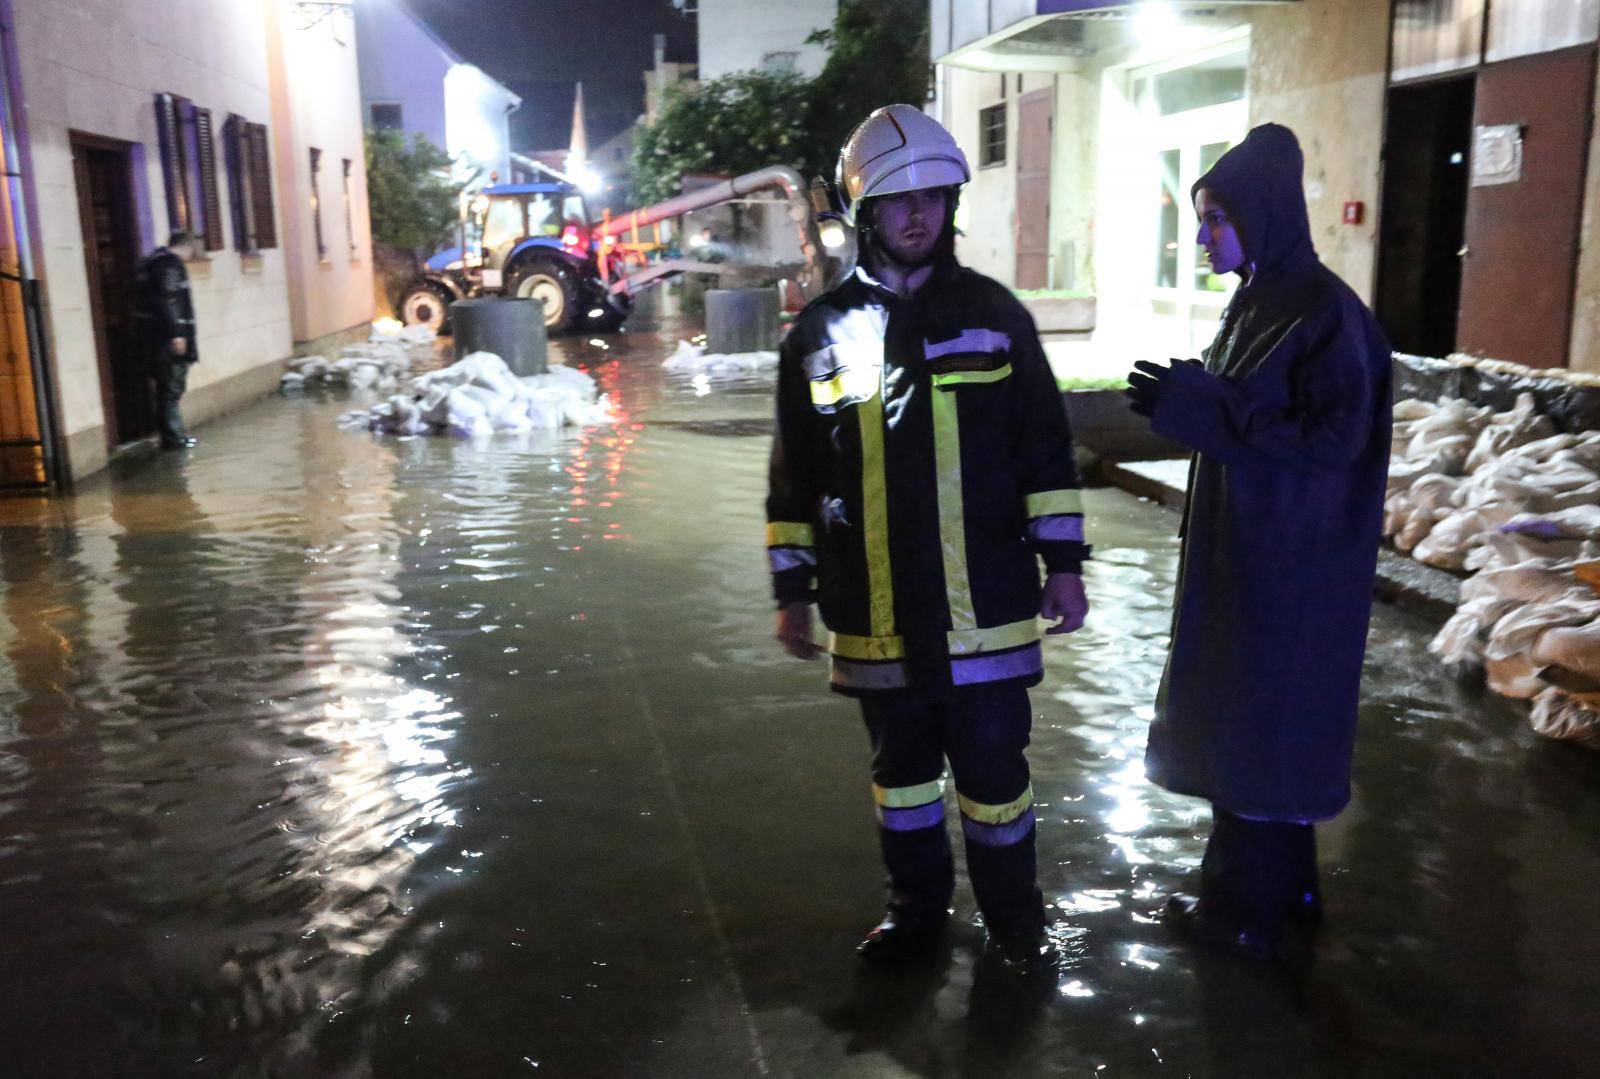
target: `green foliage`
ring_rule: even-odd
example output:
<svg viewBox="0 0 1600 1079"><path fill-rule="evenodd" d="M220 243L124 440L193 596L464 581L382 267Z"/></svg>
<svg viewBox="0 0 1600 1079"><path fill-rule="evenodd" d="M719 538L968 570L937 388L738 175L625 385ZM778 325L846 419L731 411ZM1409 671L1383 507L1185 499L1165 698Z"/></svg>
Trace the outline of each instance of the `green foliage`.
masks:
<svg viewBox="0 0 1600 1079"><path fill-rule="evenodd" d="M677 195L684 172L736 175L774 164L791 164L805 176L822 175L831 178L839 149L853 127L875 109L892 103L922 104L928 83L928 10L925 0L842 0L833 25L812 35L811 40L831 49L824 68L814 80L793 74L747 72L721 77L687 91L671 90L655 126L644 132L636 147L634 160L636 191L641 202L654 202Z"/></svg>
<svg viewBox="0 0 1600 1079"><path fill-rule="evenodd" d="M1063 391L1085 391L1108 390L1117 391L1126 390L1129 384L1125 378L1116 377L1094 378L1058 378L1056 380L1058 388Z"/></svg>
<svg viewBox="0 0 1600 1079"><path fill-rule="evenodd" d="M691 90L671 89L656 124L642 133L634 151L636 195L647 204L677 195L683 173L737 175L777 163L793 163L803 155L809 118L808 81L795 74L743 72L706 82Z"/></svg>
<svg viewBox="0 0 1600 1079"><path fill-rule="evenodd" d="M459 187L440 176L450 168L450 157L424 137L391 130L370 130L365 137L370 211L374 241L389 247L421 255L431 253L450 233L459 219Z"/></svg>
<svg viewBox="0 0 1600 1079"><path fill-rule="evenodd" d="M813 34L810 40L825 45L831 51L823 69L811 85L812 109L811 126L815 150L831 180L838 151L852 129L874 109L899 102L922 108L931 78L928 23L929 6L925 0L842 0L832 28Z"/></svg>

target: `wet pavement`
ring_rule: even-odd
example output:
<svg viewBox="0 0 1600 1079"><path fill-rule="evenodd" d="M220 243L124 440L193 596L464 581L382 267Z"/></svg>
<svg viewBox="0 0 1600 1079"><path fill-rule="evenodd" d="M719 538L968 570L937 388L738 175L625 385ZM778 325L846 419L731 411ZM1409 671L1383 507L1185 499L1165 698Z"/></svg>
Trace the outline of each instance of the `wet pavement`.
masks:
<svg viewBox="0 0 1600 1079"><path fill-rule="evenodd" d="M0 503L0 1074L20 1076L1467 1076L1600 1074L1591 1047L1600 946L1600 758L1533 738L1515 711L1439 673L1424 648L1431 626L1388 608L1376 613L1352 808L1321 834L1329 920L1309 961L1263 970L1178 947L1149 914L1196 870L1208 822L1202 806L1152 788L1141 777L1144 730L1163 655L1176 550L1172 513L1114 490L1090 491L1092 616L1086 630L1050 646L1033 747L1042 885L1058 908L1063 970L1055 985L996 978L973 960L979 938L964 885L951 949L934 964L897 973L862 969L850 951L882 903L863 734L850 703L825 692L823 667L782 657L773 645L760 530L770 386L697 382L659 369L674 340L640 329L556 350L596 373L623 417L615 429L469 440L379 437L336 429L347 395L276 398L203 429L196 454L127 459L65 500Z"/></svg>

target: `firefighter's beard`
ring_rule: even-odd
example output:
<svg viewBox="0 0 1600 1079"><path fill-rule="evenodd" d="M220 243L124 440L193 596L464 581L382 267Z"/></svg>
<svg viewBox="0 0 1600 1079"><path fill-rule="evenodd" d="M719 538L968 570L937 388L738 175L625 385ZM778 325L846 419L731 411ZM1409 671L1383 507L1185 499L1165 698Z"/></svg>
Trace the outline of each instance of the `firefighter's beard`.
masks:
<svg viewBox="0 0 1600 1079"><path fill-rule="evenodd" d="M937 262L950 245L951 226L947 222L936 232L906 239L897 238L892 241L881 228L873 227L867 231L870 260L876 267L887 263L902 272L908 274Z"/></svg>

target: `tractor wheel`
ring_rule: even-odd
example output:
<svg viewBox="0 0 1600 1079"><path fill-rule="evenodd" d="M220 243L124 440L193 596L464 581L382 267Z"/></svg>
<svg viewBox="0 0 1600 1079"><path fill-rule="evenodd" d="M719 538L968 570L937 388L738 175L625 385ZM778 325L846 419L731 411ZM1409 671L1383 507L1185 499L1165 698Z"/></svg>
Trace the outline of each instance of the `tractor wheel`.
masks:
<svg viewBox="0 0 1600 1079"><path fill-rule="evenodd" d="M577 278L569 267L553 261L541 259L524 263L512 273L506 291L510 297L542 300L546 329L552 333L570 330L577 326L584 313Z"/></svg>
<svg viewBox="0 0 1600 1079"><path fill-rule="evenodd" d="M450 330L449 304L453 301L444 288L430 282L420 282L407 289L399 303L400 320L406 325L426 325L437 334L447 334Z"/></svg>

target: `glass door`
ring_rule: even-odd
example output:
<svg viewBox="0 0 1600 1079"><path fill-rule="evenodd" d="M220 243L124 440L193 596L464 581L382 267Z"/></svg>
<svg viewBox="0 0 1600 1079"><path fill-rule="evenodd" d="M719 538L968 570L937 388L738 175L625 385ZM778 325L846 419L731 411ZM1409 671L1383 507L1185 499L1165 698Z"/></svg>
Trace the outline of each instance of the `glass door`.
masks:
<svg viewBox="0 0 1600 1079"><path fill-rule="evenodd" d="M1141 305L1149 318L1148 347L1172 356L1194 356L1211 342L1224 307L1238 279L1214 274L1195 241L1197 225L1190 196L1191 187L1247 131L1248 113L1245 97L1247 49L1242 43L1232 48L1179 60L1135 73L1132 85L1134 103L1143 127L1146 202L1141 290L1145 298Z"/></svg>

